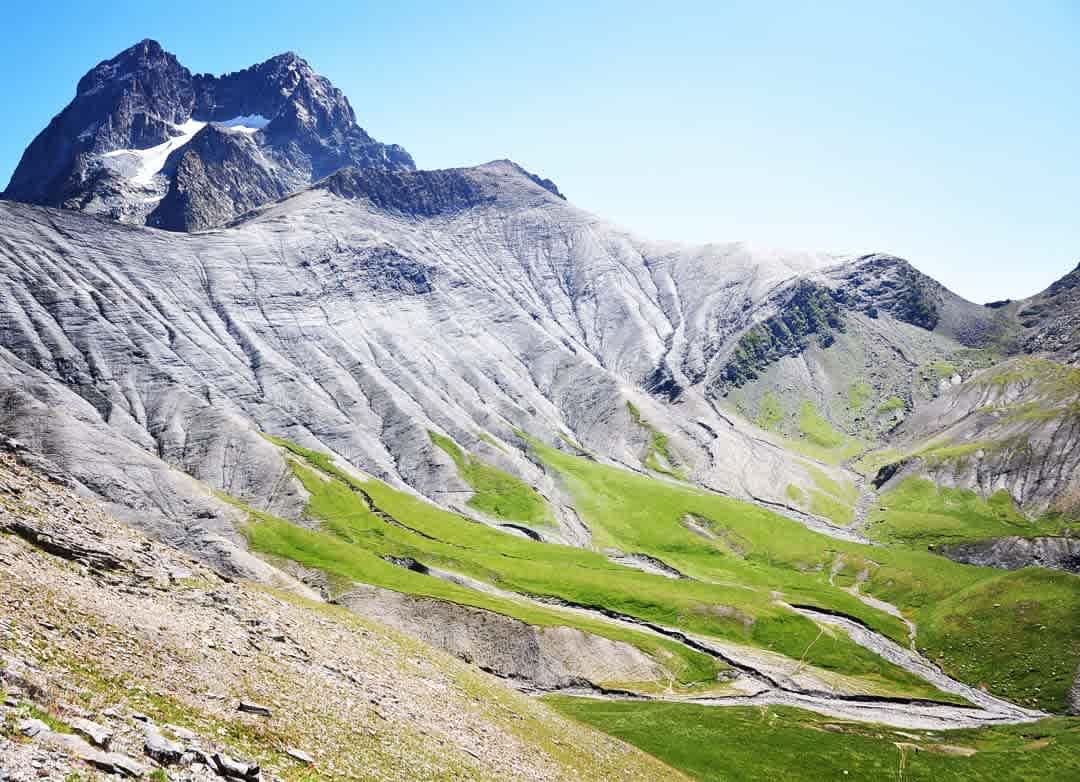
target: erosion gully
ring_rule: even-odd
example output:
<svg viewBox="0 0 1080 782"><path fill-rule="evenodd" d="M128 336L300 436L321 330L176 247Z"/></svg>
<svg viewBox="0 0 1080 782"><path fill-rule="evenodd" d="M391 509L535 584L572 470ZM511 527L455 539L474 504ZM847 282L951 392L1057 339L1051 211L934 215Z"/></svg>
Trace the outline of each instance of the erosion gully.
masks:
<svg viewBox="0 0 1080 782"><path fill-rule="evenodd" d="M680 702L719 707L746 706L792 706L832 717L907 729L940 730L1032 722L1049 715L1039 711L1027 709L953 679L914 649L906 648L852 618L806 606L782 605L822 626L844 631L852 641L943 691L969 701L970 707L911 698L839 693L801 686L794 680L795 671L784 671L774 657L751 648L687 633L671 627L626 615L601 606L580 605L546 597L530 596L504 590L461 574L429 568L429 575L501 597L584 616L672 640L696 652L707 654L731 666L739 675L733 684L747 694L726 696L701 696L670 694L643 694L592 687L564 688L559 693L604 700L654 700ZM892 613L901 614L895 606L875 600ZM799 661L787 660L797 670ZM550 689L535 694L549 694Z"/></svg>

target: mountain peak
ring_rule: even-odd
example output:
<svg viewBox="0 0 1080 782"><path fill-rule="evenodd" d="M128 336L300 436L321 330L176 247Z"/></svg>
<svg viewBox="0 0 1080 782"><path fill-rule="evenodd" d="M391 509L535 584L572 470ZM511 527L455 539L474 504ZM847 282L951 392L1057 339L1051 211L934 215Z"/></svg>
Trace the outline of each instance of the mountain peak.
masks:
<svg viewBox="0 0 1080 782"><path fill-rule="evenodd" d="M294 64L307 66L309 65L306 60L295 52L290 50L273 56L266 60L264 64Z"/></svg>
<svg viewBox="0 0 1080 782"><path fill-rule="evenodd" d="M138 73L163 68L181 70L190 78L190 74L180 65L176 57L167 51L155 40L147 38L129 47L110 59L101 62L85 74L78 83L76 91L77 95L91 94L100 90L105 83L114 80L128 80L134 78Z"/></svg>
<svg viewBox="0 0 1080 782"><path fill-rule="evenodd" d="M413 170L413 160L402 147L378 143L357 124L356 116L345 95L296 53L288 51L240 71L219 76L192 73L156 41L147 37L94 67L78 82L75 98L28 147L2 196L9 199L100 214L131 223L143 223L174 230L199 230L223 223L259 205L299 190L345 166ZM215 125L222 133L202 133L206 125Z"/></svg>

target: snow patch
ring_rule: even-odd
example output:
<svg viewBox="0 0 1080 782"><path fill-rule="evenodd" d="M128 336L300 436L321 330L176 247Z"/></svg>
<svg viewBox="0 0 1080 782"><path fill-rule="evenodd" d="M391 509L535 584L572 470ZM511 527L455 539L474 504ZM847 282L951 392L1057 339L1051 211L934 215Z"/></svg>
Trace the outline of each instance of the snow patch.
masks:
<svg viewBox="0 0 1080 782"><path fill-rule="evenodd" d="M112 151L102 155L104 165L114 173L126 178L134 184L152 186L154 178L162 171L168 157L171 153L187 144L207 123L188 119L184 124L172 126L182 134L149 149L136 150L124 149Z"/></svg>
<svg viewBox="0 0 1080 782"><path fill-rule="evenodd" d="M214 123L216 126L228 131L252 134L263 129L269 124L270 120L258 114L253 114L236 117L229 120Z"/></svg>

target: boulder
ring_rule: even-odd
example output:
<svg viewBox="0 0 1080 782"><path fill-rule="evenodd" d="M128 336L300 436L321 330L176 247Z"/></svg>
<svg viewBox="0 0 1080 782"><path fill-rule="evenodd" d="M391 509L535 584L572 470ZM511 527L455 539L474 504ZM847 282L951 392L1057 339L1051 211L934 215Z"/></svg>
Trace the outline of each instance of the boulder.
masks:
<svg viewBox="0 0 1080 782"><path fill-rule="evenodd" d="M174 765L179 763L184 753L183 747L176 743L166 738L153 726L148 726L145 732L144 748L145 754L162 765Z"/></svg>
<svg viewBox="0 0 1080 782"><path fill-rule="evenodd" d="M251 782L259 780L261 771L258 765L236 760L222 754L214 754L213 758L215 771L223 777Z"/></svg>
<svg viewBox="0 0 1080 782"><path fill-rule="evenodd" d="M69 723L72 729L77 733L87 738L92 743L98 747L104 749L108 749L114 735L111 730L99 724L83 718L73 718Z"/></svg>
<svg viewBox="0 0 1080 782"><path fill-rule="evenodd" d="M314 763L314 758L309 754L296 748L288 747L286 750L286 754L298 761L310 765Z"/></svg>
<svg viewBox="0 0 1080 782"><path fill-rule="evenodd" d="M37 719L27 719L20 722L17 727L18 731L26 737L33 738L50 732L50 728L43 722Z"/></svg>

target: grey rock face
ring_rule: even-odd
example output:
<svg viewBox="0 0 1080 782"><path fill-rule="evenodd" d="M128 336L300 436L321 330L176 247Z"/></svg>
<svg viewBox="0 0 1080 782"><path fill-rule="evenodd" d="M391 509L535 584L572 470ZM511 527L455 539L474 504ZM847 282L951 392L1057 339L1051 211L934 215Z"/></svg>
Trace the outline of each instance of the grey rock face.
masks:
<svg viewBox="0 0 1080 782"><path fill-rule="evenodd" d="M448 456L430 443L429 430L449 435L464 450L525 480L547 498L562 527L544 538L579 543L589 538L556 480L528 458L519 430L561 447L572 441L607 462L641 469L652 428L667 435L672 457L689 480L743 498L784 506L787 485L814 485L803 462L744 421L723 414L708 391L720 378L745 330L774 316L807 281L830 293L852 327L834 339L857 338L905 361L993 325L997 317L917 278L933 305L934 331L916 323L924 308L911 304L910 267L900 259L772 252L738 244L697 247L643 241L572 206L514 163L499 161L472 169L420 172L374 167L341 169L312 187L255 210L225 228L190 235L144 230L73 213L0 202L0 432L26 442L81 487L107 500L118 515L238 573L258 574L258 561L243 555L235 510L209 492L211 487L288 518L299 519L306 497L276 448L259 435L268 432L338 456L342 462L468 515L469 488ZM814 376L790 375L790 385L834 398L848 388ZM1061 476L1014 497L1048 503L1066 480ZM211 128L203 137L231 144L226 132Z"/></svg>
<svg viewBox="0 0 1080 782"><path fill-rule="evenodd" d="M1080 538L1046 536L1029 538L1013 536L984 541L937 546L935 550L951 559L966 563L1012 570L1035 566L1061 570L1080 574Z"/></svg>
<svg viewBox="0 0 1080 782"><path fill-rule="evenodd" d="M146 220L149 225L173 231L194 231L208 229L233 216L250 210L306 184L306 178L299 172L283 171L280 167L252 164L260 154L259 144L249 135L230 132L208 125L170 159L166 167L172 174L168 190L158 205Z"/></svg>
<svg viewBox="0 0 1080 782"><path fill-rule="evenodd" d="M1051 509L1068 517L1080 511L1080 388L1076 369L1037 358L1018 357L977 373L956 386L952 385L935 400L916 409L896 431L893 441L899 450L916 452L936 446L968 446L945 458L935 457L933 450L924 457L908 459L882 484L887 487L910 475L925 475L940 485L973 490L985 497L1003 489L1026 510L1037 514Z"/></svg>
<svg viewBox="0 0 1080 782"><path fill-rule="evenodd" d="M1058 359L1076 366L1080 366L1080 263L1077 268L1057 281L1046 290L1030 299L1015 305L1016 316L1025 331L1022 340L1022 347L1027 352L1043 352L1052 354Z"/></svg>
<svg viewBox="0 0 1080 782"><path fill-rule="evenodd" d="M805 472L795 457L755 436L753 428L717 414L694 379L718 372L724 356L712 346L737 333L741 303L835 261L828 256L756 252L737 244L694 248L643 242L567 204L510 162L438 172L345 171L225 229L191 236L138 229L73 213L0 202L0 432L24 441L122 516L182 547L250 571L254 563L237 559L236 512L186 476L285 517L297 519L306 499L275 448L258 434L267 431L334 454L370 474L464 511L468 490L449 456L432 446L427 430L443 432L483 460L519 475L546 496L565 524L562 539L583 538L557 483L524 455L515 432L523 430L553 444L569 437L605 459L640 466L649 433L626 412L629 399L653 427L668 434L672 451L689 477L739 496L782 500L783 487ZM662 364L684 391L674 407L639 390ZM507 445L492 446L478 431Z"/></svg>
<svg viewBox="0 0 1080 782"><path fill-rule="evenodd" d="M413 169L412 159L400 146L379 144L357 125L355 115L345 96L294 53L284 54L242 71L221 76L193 75L155 41L145 40L92 69L79 83L75 98L30 145L3 194L4 198L90 212L125 221L181 231L203 230L304 186L345 166Z"/></svg>
<svg viewBox="0 0 1080 782"><path fill-rule="evenodd" d="M634 647L567 627L538 628L493 612L429 598L414 597L366 585L341 596L338 602L355 612L404 631L496 675L536 688L552 689L606 681L632 681L648 679L658 674L657 664Z"/></svg>

